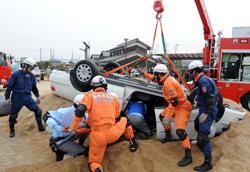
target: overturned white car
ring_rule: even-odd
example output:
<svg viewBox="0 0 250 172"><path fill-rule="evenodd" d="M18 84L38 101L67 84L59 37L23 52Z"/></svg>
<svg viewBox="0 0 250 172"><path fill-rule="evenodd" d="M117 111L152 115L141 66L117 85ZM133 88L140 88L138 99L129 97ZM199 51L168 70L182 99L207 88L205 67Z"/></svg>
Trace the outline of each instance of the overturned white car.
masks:
<svg viewBox="0 0 250 172"><path fill-rule="evenodd" d="M114 93L118 95L119 101L121 106L121 110L125 110L129 102L134 98L138 99L145 103L147 107L147 112L145 115L145 119L151 130L155 132L158 139L161 139L165 137L165 133L160 120L158 116L163 109L168 105L164 99L162 93L161 88L158 84L146 81L128 77L118 74L114 74L106 77L108 84L108 91ZM54 70L50 76L51 84L51 90L57 95L73 101L73 97L80 93L90 91L90 82L93 77L100 73L94 64L87 60L83 60L78 62L73 70L69 74L65 72L61 71ZM229 105L223 104L221 96L220 101L218 105L218 113L216 121L211 128L211 132L210 137L213 137L221 134L221 133L229 128L231 123L244 118L246 114L245 110L240 110L236 109ZM197 139L197 133L194 128L194 121L198 113L198 109L193 107L187 128L187 132L189 135L191 140ZM175 128L175 124L173 118L171 121L171 130L172 138L177 140L180 138L176 135ZM198 90L193 90L193 92L188 96L191 103L194 103L195 96Z"/></svg>

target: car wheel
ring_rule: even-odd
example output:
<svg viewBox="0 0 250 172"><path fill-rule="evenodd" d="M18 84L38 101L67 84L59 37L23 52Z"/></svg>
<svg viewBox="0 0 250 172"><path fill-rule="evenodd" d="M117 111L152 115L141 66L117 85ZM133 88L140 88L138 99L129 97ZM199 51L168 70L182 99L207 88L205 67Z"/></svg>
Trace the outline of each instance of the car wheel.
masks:
<svg viewBox="0 0 250 172"><path fill-rule="evenodd" d="M219 93L219 100L217 106L218 112L217 116L215 120L217 122L221 119L224 114L225 110L225 107L223 103L223 98L220 92Z"/></svg>
<svg viewBox="0 0 250 172"><path fill-rule="evenodd" d="M219 93L219 100L217 106L218 112L217 116L215 120L216 122L220 120L224 114L225 110L225 107L223 103L223 98L220 92ZM188 99L192 105L195 104L197 104L196 99L198 91L198 87L195 87L190 94L188 98Z"/></svg>
<svg viewBox="0 0 250 172"><path fill-rule="evenodd" d="M108 71L112 70L120 66L120 64L116 62L109 62L111 63L107 63L103 68L103 69L105 72ZM121 70L119 70L115 73L121 73Z"/></svg>
<svg viewBox="0 0 250 172"><path fill-rule="evenodd" d="M249 111L250 111L250 94L247 94L241 102L243 107Z"/></svg>
<svg viewBox="0 0 250 172"><path fill-rule="evenodd" d="M90 84L93 77L100 74L100 73L95 64L87 60L81 60L75 65L74 69L70 71L70 80L73 87L77 90L82 92L86 92L90 90L91 90L91 88Z"/></svg>

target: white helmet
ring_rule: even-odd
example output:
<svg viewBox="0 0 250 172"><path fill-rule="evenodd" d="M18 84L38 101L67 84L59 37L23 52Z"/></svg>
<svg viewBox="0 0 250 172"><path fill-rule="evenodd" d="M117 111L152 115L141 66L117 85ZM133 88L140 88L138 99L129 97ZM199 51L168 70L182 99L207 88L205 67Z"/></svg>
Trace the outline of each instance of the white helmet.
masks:
<svg viewBox="0 0 250 172"><path fill-rule="evenodd" d="M75 95L74 102L77 106L78 105L80 104L84 97L84 94L78 94L76 97Z"/></svg>
<svg viewBox="0 0 250 172"><path fill-rule="evenodd" d="M102 76L100 75L95 76L92 80L91 83L92 88L93 87L96 87L104 85L107 85L106 79Z"/></svg>
<svg viewBox="0 0 250 172"><path fill-rule="evenodd" d="M166 73L164 74L168 73L168 69L166 65L162 64L158 64L154 67L153 72L154 73Z"/></svg>
<svg viewBox="0 0 250 172"><path fill-rule="evenodd" d="M191 70L197 68L202 68L203 66L202 62L198 60L195 60L191 62L188 67L188 70Z"/></svg>
<svg viewBox="0 0 250 172"><path fill-rule="evenodd" d="M26 57L28 58L24 58L21 62L21 67L24 67L23 64L26 65L31 66L29 67L34 67L36 65L36 61L32 58L30 57Z"/></svg>

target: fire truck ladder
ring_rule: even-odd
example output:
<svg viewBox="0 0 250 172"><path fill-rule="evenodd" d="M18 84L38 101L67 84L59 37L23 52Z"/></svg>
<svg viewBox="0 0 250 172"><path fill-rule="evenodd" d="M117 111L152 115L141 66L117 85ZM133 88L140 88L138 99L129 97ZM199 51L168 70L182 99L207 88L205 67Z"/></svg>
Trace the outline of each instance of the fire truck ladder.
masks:
<svg viewBox="0 0 250 172"><path fill-rule="evenodd" d="M209 68L209 73L211 78L216 79L216 74L218 70L218 55L215 51L216 48L215 43L211 43L210 48L210 53Z"/></svg>

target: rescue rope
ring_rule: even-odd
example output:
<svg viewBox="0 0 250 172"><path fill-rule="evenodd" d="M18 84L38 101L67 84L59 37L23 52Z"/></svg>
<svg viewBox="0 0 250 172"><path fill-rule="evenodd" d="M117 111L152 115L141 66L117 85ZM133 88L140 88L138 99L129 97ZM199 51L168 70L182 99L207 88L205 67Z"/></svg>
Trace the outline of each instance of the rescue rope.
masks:
<svg viewBox="0 0 250 172"><path fill-rule="evenodd" d="M180 80L180 82L184 84L184 86L189 90L187 91L191 92L191 88L190 87L186 82L180 73L177 67L176 66L167 54L167 50L166 46L164 33L162 23L161 21L162 15L161 13L164 11L164 7L162 3L162 0L156 0L154 4L154 10L157 12L156 19L157 20L156 25L154 32L153 39L152 48L152 52L154 47L156 36L157 31L158 23L160 23L161 37L163 47L164 55L160 55L160 56L165 57L169 64L177 75Z"/></svg>

